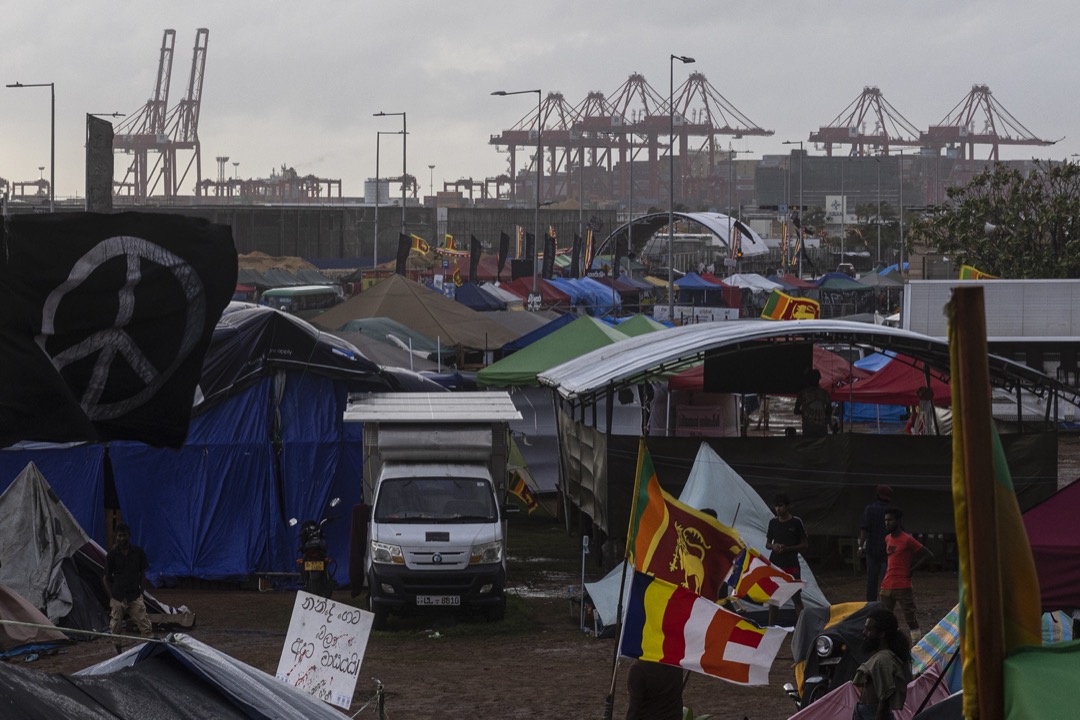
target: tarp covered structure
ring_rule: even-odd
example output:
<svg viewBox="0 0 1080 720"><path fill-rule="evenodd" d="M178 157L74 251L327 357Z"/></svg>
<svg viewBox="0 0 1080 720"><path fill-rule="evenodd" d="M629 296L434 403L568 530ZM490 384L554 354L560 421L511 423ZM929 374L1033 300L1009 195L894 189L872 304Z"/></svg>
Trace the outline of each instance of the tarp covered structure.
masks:
<svg viewBox="0 0 1080 720"><path fill-rule="evenodd" d="M1023 520L1034 559L1038 576L1044 612L1080 608L1080 534L1076 530L1076 522L1080 515L1080 482L1075 481L1023 514Z"/></svg>
<svg viewBox="0 0 1080 720"><path fill-rule="evenodd" d="M313 324L326 329L338 329L354 318L389 317L433 339L440 339L442 345L481 350L497 348L515 338L513 334L491 319L420 284L395 274L357 295L312 319Z"/></svg>
<svg viewBox="0 0 1080 720"><path fill-rule="evenodd" d="M550 309L569 310L573 304L570 296L551 282L538 277L536 287L541 297L541 304L543 308ZM532 292L533 285L531 277L520 277L510 282L501 282L500 287L524 299Z"/></svg>
<svg viewBox="0 0 1080 720"><path fill-rule="evenodd" d="M454 300L478 312L486 312L504 310L508 307L505 302L497 299L492 295L482 290L480 286L473 282L466 282L454 289Z"/></svg>
<svg viewBox="0 0 1080 720"><path fill-rule="evenodd" d="M67 720L174 718L189 720L217 719L296 720L339 720L346 717L321 701L186 635L174 633L166 641L139 645L120 656L70 675L40 672L5 663L0 665L0 694L7 717L40 719L61 717Z"/></svg>
<svg viewBox="0 0 1080 720"><path fill-rule="evenodd" d="M859 402L871 404L904 406L917 405L919 400L916 394L919 389L927 385L927 373L923 364L905 356L897 356L873 373L857 379L849 386L846 378L841 378L829 389L834 400ZM930 386L934 394L934 405L947 408L951 403L951 392L949 384L935 372L929 372Z"/></svg>
<svg viewBox="0 0 1080 720"><path fill-rule="evenodd" d="M501 387L527 385L538 386L537 375L541 372L592 350L625 339L627 335L599 320L589 316L582 316L522 349L480 370L477 374L477 383L483 386Z"/></svg>

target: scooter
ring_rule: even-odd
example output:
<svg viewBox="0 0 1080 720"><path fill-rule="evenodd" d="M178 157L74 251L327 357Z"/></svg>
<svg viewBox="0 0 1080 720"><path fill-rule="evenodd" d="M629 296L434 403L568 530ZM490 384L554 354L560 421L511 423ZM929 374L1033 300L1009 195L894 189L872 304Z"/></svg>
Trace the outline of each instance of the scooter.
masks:
<svg viewBox="0 0 1080 720"><path fill-rule="evenodd" d="M330 517L325 517L321 521L307 520L300 527L300 557L295 561L300 570L303 591L326 598L330 598L337 585L332 578L333 574L332 569L337 566L328 553L328 548L323 529ZM329 508L335 508L340 502L340 498L333 498L329 504ZM291 528L299 522L294 518L287 522Z"/></svg>
<svg viewBox="0 0 1080 720"><path fill-rule="evenodd" d="M866 603L862 608L836 623L821 628L814 638L812 647L807 655L802 688L793 683L784 683L783 688L799 709L805 708L839 686L852 679L858 667L869 658L869 654L862 646L862 629L866 616L872 608L878 607L878 603ZM800 622L813 622L812 612L804 611ZM800 632L797 626L796 635Z"/></svg>

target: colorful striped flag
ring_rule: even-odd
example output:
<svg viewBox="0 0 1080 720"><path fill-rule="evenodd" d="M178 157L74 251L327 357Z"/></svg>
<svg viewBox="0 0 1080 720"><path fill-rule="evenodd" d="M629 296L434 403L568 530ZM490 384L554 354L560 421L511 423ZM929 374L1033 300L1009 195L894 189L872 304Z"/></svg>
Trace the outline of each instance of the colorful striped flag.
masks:
<svg viewBox="0 0 1080 720"><path fill-rule="evenodd" d="M727 582L733 596L759 604L783 605L797 592L803 588L803 583L771 563L754 548L747 547L736 559L731 573Z"/></svg>
<svg viewBox="0 0 1080 720"><path fill-rule="evenodd" d="M761 315L762 318L776 320L791 320L818 319L820 315L820 304L812 299L794 297L774 289L767 300Z"/></svg>
<svg viewBox="0 0 1080 720"><path fill-rule="evenodd" d="M762 627L684 588L640 572L635 572L629 595L619 649L622 656L673 665L742 685L768 685L769 671L788 630L780 627Z"/></svg>
<svg viewBox="0 0 1080 720"><path fill-rule="evenodd" d="M523 475L519 472L515 471L513 477L513 481L510 487L510 492L521 500L530 515L538 508L538 503L532 491L529 487Z"/></svg>
<svg viewBox="0 0 1080 720"><path fill-rule="evenodd" d="M959 610L965 717L981 717L987 720L1003 717L1003 667L1006 654L1024 645L1041 645L1041 599L1035 565L1001 443L992 417L983 287L979 286L956 287L948 305L950 365L953 417L953 449L952 482L954 516L961 581Z"/></svg>
<svg viewBox="0 0 1080 720"><path fill-rule="evenodd" d="M717 600L735 558L745 548L737 531L722 524L715 518L680 502L661 489L650 456L643 439L639 443L637 479L627 548L636 569L684 587L713 601Z"/></svg>

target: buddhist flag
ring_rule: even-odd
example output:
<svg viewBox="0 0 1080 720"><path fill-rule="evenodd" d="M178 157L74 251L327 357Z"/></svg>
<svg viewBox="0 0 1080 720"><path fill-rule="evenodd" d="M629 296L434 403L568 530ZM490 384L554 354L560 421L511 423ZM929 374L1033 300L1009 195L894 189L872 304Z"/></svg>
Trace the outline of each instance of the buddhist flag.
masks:
<svg viewBox="0 0 1080 720"><path fill-rule="evenodd" d="M734 561L744 546L736 530L722 524L714 518L680 502L662 490L657 480L650 455L642 438L639 445L637 481L627 548L636 569L686 588L715 602Z"/></svg>
<svg viewBox="0 0 1080 720"><path fill-rule="evenodd" d="M684 588L636 571L631 584L619 649L622 656L673 665L742 685L768 685L769 671L788 630L780 627L762 627Z"/></svg>
<svg viewBox="0 0 1080 720"><path fill-rule="evenodd" d="M510 486L510 492L515 496L521 500L530 515L538 508L538 503L532 491L529 487L523 475L519 472L515 472L513 476L513 480Z"/></svg>
<svg viewBox="0 0 1080 720"><path fill-rule="evenodd" d="M812 299L794 297L774 289L767 300L761 315L762 318L776 320L791 320L818 319L820 315L820 304Z"/></svg>
<svg viewBox="0 0 1080 720"><path fill-rule="evenodd" d="M962 265L959 272L959 279L964 280L998 279L998 277L983 272L970 265Z"/></svg>
<svg viewBox="0 0 1080 720"><path fill-rule="evenodd" d="M761 605L768 604L780 607L785 603L797 592L803 588L803 583L771 563L753 548L747 547L736 559L727 582L733 596Z"/></svg>
<svg viewBox="0 0 1080 720"><path fill-rule="evenodd" d="M422 238L414 234L410 234L411 244L411 251L417 252L424 255L428 254L430 251L430 245Z"/></svg>
<svg viewBox="0 0 1080 720"><path fill-rule="evenodd" d="M961 651L965 717L1002 718L1004 657L1019 646L1041 644L1041 601L1036 569L1002 448L992 417L983 287L956 287L946 310L949 317L950 368L953 416L953 456L952 479L954 516L961 579L960 602Z"/></svg>

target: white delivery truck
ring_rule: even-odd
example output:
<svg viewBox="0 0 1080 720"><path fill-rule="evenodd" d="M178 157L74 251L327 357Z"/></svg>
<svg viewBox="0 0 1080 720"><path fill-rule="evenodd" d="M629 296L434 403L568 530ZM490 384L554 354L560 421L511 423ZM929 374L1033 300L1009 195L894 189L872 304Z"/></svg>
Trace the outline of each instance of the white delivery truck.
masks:
<svg viewBox="0 0 1080 720"><path fill-rule="evenodd" d="M506 392L368 394L352 398L345 413L346 422L363 422L364 498L372 507L364 565L375 629L385 628L389 613L403 613L418 607L480 607L491 620L501 619L505 611L507 461L509 453L509 422L522 417Z"/></svg>

